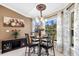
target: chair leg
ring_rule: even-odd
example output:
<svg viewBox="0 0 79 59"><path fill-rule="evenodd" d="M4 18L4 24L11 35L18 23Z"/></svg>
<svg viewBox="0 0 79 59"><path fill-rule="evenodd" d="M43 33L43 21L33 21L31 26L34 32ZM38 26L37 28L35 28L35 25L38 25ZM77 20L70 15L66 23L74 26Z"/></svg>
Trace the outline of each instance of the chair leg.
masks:
<svg viewBox="0 0 79 59"><path fill-rule="evenodd" d="M30 48L29 46L28 52L28 56L30 56Z"/></svg>
<svg viewBox="0 0 79 59"><path fill-rule="evenodd" d="M35 47L33 47L33 51L35 55Z"/></svg>
<svg viewBox="0 0 79 59"><path fill-rule="evenodd" d="M48 57L49 54L48 49L46 49L46 53Z"/></svg>
<svg viewBox="0 0 79 59"><path fill-rule="evenodd" d="M25 53L25 57L27 52L27 48L26 46Z"/></svg>
<svg viewBox="0 0 79 59"><path fill-rule="evenodd" d="M53 53L55 57L55 52L54 45L54 41L52 42L53 46L52 49L53 47Z"/></svg>
<svg viewBox="0 0 79 59"><path fill-rule="evenodd" d="M38 56L41 56L41 48L42 50L41 46L38 50Z"/></svg>
<svg viewBox="0 0 79 59"><path fill-rule="evenodd" d="M52 46L54 55L55 57L55 53L54 46L53 47Z"/></svg>

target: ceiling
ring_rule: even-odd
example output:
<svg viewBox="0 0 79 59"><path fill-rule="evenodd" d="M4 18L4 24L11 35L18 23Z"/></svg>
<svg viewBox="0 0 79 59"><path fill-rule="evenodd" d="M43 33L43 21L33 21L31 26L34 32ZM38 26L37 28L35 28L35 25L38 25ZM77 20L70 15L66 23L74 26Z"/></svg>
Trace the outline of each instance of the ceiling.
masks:
<svg viewBox="0 0 79 59"><path fill-rule="evenodd" d="M21 14L27 17L31 17L32 18L40 16L40 12L36 9L36 5L39 3L3 3L2 5L8 8ZM68 5L68 3L45 3L46 7L46 10L43 11L43 16L46 17L49 15L50 15L57 11L62 9Z"/></svg>

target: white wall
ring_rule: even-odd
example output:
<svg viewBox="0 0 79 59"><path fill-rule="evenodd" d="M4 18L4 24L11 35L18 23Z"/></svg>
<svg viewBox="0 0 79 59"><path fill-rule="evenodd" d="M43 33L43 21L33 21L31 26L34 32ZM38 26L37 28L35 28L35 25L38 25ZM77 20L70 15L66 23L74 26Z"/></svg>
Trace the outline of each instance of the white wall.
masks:
<svg viewBox="0 0 79 59"><path fill-rule="evenodd" d="M75 15L74 24L74 45L75 51L74 52L76 56L79 56L79 4L75 4L75 13L74 17Z"/></svg>
<svg viewBox="0 0 79 59"><path fill-rule="evenodd" d="M63 39L64 45L63 43L64 47L63 45L64 50L63 48L64 52L63 50L64 55L69 56L70 54L70 36L71 38L70 31L70 25L71 27L70 20L71 20L70 11L66 10L64 10L63 25Z"/></svg>
<svg viewBox="0 0 79 59"><path fill-rule="evenodd" d="M62 15L60 11L57 15L57 48L59 52L62 52Z"/></svg>

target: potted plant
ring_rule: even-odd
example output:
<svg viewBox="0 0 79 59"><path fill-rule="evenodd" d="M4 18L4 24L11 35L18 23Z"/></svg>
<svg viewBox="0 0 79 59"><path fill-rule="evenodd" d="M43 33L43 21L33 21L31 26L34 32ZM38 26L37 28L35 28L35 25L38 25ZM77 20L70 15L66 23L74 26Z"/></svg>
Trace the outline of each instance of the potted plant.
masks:
<svg viewBox="0 0 79 59"><path fill-rule="evenodd" d="M18 37L20 30L18 30L14 29L13 31L12 29L12 34L16 40L17 36Z"/></svg>

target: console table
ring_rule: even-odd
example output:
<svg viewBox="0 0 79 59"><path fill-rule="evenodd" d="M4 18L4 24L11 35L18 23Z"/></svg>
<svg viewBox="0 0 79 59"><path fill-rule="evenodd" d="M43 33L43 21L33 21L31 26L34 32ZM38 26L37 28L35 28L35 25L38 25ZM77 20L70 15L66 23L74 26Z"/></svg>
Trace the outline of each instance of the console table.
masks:
<svg viewBox="0 0 79 59"><path fill-rule="evenodd" d="M16 49L21 48L26 46L26 42L27 42L26 38L18 38L20 39L11 40L1 41L1 46L2 44L1 49L2 49L2 53L8 52Z"/></svg>

